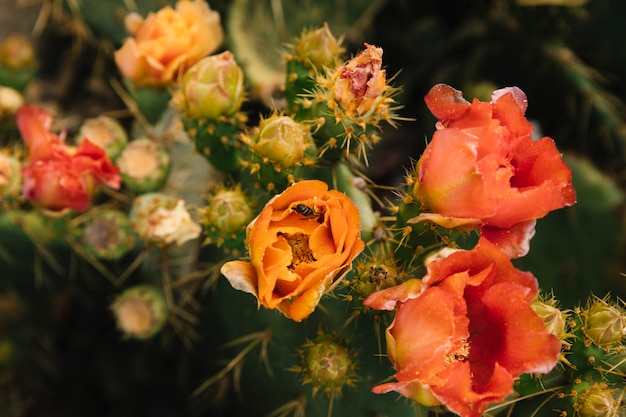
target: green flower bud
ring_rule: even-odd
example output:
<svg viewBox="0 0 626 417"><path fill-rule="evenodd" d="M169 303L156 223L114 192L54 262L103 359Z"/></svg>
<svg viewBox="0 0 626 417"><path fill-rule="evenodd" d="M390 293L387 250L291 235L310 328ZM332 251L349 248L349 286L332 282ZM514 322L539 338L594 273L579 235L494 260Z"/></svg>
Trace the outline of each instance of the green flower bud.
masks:
<svg viewBox="0 0 626 417"><path fill-rule="evenodd" d="M167 307L165 299L161 291L154 287L149 285L139 285L126 290L115 299L111 306L111 308L115 316L118 328L123 332L126 337L141 339L149 339L158 333L164 325L167 319Z"/></svg>
<svg viewBox="0 0 626 417"><path fill-rule="evenodd" d="M616 415L617 408L617 404L614 398L614 392L602 383L595 383L583 382L573 387L573 391L577 394L574 398L574 408L578 417L612 417Z"/></svg>
<svg viewBox="0 0 626 417"><path fill-rule="evenodd" d="M191 67L184 75L182 85L183 102L182 106L188 117L196 119L205 118L214 120L221 116L231 117L240 110L244 97L244 83L243 72L236 62L231 52L226 51L222 53L204 58Z"/></svg>
<svg viewBox="0 0 626 417"><path fill-rule="evenodd" d="M19 91L23 90L28 82L35 76L37 67L36 54L32 43L28 38L18 34L7 36L0 44L0 85L13 88Z"/></svg>
<svg viewBox="0 0 626 417"><path fill-rule="evenodd" d="M626 317L622 311L616 307L608 304L605 300L597 299L585 310L584 315L585 319L584 326L584 332L596 345L605 347L612 345L621 341L625 334L626 328Z"/></svg>
<svg viewBox="0 0 626 417"><path fill-rule="evenodd" d="M20 355L19 349L15 342L9 338L0 336L0 370L9 368L16 363L16 361Z"/></svg>
<svg viewBox="0 0 626 417"><path fill-rule="evenodd" d="M81 225L81 241L86 249L95 257L99 259L111 260L115 260L120 258L134 248L136 241L135 237L132 233L129 221L125 213L115 210L96 210L91 213L90 218Z"/></svg>
<svg viewBox="0 0 626 417"><path fill-rule="evenodd" d="M143 193L157 190L163 185L167 177L170 166L170 158L168 152L158 143L147 138L139 138L129 143L124 149L121 154L117 159L116 163L120 170L120 174L125 185L132 190L136 192Z"/></svg>
<svg viewBox="0 0 626 417"><path fill-rule="evenodd" d="M313 162L309 155L311 149L314 149L314 142L309 130L308 126L297 122L287 116L274 115L266 119L261 120L256 134L253 136L249 145L252 152L260 157L264 163L268 163L273 165L275 170L279 171L301 165L309 165Z"/></svg>
<svg viewBox="0 0 626 417"><path fill-rule="evenodd" d="M556 304L556 300L554 298L547 300L535 299L531 304L531 306L535 311L539 317L543 320L547 330L558 338L562 342L569 336L567 333L567 322L568 314L565 312L557 308Z"/></svg>
<svg viewBox="0 0 626 417"><path fill-rule="evenodd" d="M219 233L227 235L238 233L245 230L246 227L252 219L253 212L249 201L239 187L232 189L224 189L217 191L214 195L209 198L209 204L205 211L205 216L204 221L208 226L216 229Z"/></svg>
<svg viewBox="0 0 626 417"><path fill-rule="evenodd" d="M302 35L297 39L294 48L294 54L296 59L308 62L315 67L330 66L334 65L345 50L341 47L341 42L336 39L331 32L327 24L324 24L324 26L315 30L303 31Z"/></svg>
<svg viewBox="0 0 626 417"><path fill-rule="evenodd" d="M77 144L87 138L93 143L103 148L111 160L115 160L121 153L127 144L128 140L126 132L122 126L117 120L105 115L98 116L100 117L86 119L81 126L76 137Z"/></svg>
<svg viewBox="0 0 626 417"><path fill-rule="evenodd" d="M386 260L372 259L360 262L355 267L356 274L350 285L363 299L377 291L397 285L402 281L402 277L397 269L393 260L388 261Z"/></svg>
<svg viewBox="0 0 626 417"><path fill-rule="evenodd" d="M18 159L4 153L5 152L0 152L0 200L4 200L5 197L10 196L16 196L20 194L22 182L21 165Z"/></svg>
<svg viewBox="0 0 626 417"><path fill-rule="evenodd" d="M303 348L301 352L303 363L303 367L299 370L305 373L304 382L314 384L313 394L314 396L321 387L329 394L334 393L340 393L343 385L352 385L352 380L356 366L353 360L354 353L333 337L328 335L322 335L312 342L308 342Z"/></svg>
<svg viewBox="0 0 626 417"><path fill-rule="evenodd" d="M9 87L5 87L0 85L0 119L7 117L14 119L15 113L17 112L18 108L22 106L24 102L24 98L18 91L14 89Z"/></svg>

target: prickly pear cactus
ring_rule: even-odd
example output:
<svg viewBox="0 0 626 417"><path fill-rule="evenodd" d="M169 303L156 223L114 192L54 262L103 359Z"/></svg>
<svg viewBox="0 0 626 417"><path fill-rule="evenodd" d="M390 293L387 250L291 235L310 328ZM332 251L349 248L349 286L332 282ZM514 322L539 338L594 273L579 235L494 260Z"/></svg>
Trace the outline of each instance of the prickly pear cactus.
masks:
<svg viewBox="0 0 626 417"><path fill-rule="evenodd" d="M50 26L58 16L99 52L108 62L92 71L106 73L108 88L117 95L112 108L95 115L48 103L36 87L39 61L11 39L0 48L0 415L132 415L131 402L139 414L283 417L290 416L615 416L623 414L625 312L621 300L620 255L623 250L623 191L588 159L560 152L554 139L536 134L539 125L530 121L535 98L518 88L476 78L463 92L437 80L416 95L422 126L403 107L402 77L387 67L387 55L408 40L401 38L390 46L356 38L385 13L382 2L309 3L181 0L174 2L67 2L52 6ZM502 8L457 29L473 40L488 28L502 35L512 29L493 17L506 12ZM400 146L404 162L389 178L378 171L394 138L408 133L412 143ZM441 16L405 29L423 42L440 35ZM508 18L524 21L523 5L510 6ZM583 66L573 65L569 78L586 80ZM443 66L432 77L454 73L453 67ZM595 101L595 111L612 110ZM93 77L85 85L103 88ZM457 38L438 47L453 48Z"/></svg>

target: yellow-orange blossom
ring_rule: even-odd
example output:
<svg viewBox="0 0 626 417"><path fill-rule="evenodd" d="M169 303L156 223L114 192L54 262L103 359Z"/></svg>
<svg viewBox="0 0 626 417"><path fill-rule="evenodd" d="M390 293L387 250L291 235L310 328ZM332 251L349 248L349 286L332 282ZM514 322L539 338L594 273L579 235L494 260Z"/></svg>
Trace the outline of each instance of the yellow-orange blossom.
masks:
<svg viewBox="0 0 626 417"><path fill-rule="evenodd" d="M344 194L335 190L329 190L326 183L316 180L309 180L296 183L269 201L258 216L248 225L246 241L251 262L237 261L226 262L221 269L233 287L254 294L259 304L270 309L278 309L286 316L296 321L301 321L313 312L323 294L331 289L351 267L351 261L364 249L364 243L360 238L359 213L353 202Z"/></svg>

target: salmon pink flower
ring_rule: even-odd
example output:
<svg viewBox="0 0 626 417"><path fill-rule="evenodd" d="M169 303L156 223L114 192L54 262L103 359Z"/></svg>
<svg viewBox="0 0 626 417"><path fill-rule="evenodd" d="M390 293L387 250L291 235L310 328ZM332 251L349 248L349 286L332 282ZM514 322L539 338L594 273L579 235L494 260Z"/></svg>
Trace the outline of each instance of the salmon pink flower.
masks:
<svg viewBox="0 0 626 417"><path fill-rule="evenodd" d="M122 74L132 80L139 86L163 86L169 83L191 66L217 49L223 41L223 34L219 13L210 9L205 0L178 0L174 9L169 5L154 13L150 13L145 19L134 12L126 16L125 25L131 35L114 55L115 61Z"/></svg>
<svg viewBox="0 0 626 417"><path fill-rule="evenodd" d="M57 136L49 130L52 123L52 116L44 108L25 105L18 110L16 116L17 124L23 139L28 149L27 164L23 169L23 195L36 204L51 210L73 209L79 211L85 211L91 204L91 198L102 184L114 188L119 188L121 183L118 173L119 169L111 163L104 150L85 138L76 149L64 143L64 134Z"/></svg>
<svg viewBox="0 0 626 417"><path fill-rule="evenodd" d="M345 194L335 190L329 190L326 183L316 180L306 180L294 184L268 202L257 218L248 225L246 239L251 262L231 261L223 265L221 270L233 287L254 294L259 304L270 309L277 309L295 321L300 321L313 312L323 294L333 289L345 273L351 269L351 261L364 249L364 242L360 239L359 214L357 207Z"/></svg>
<svg viewBox="0 0 626 417"><path fill-rule="evenodd" d="M527 252L528 242L534 232L534 221L552 211L573 204L576 198L570 169L564 162L552 139L548 137L535 141L531 138L532 127L524 115L527 103L525 94L518 88L514 87L494 91L492 103L482 102L476 99L471 103L464 100L458 91L446 85L438 84L426 95L425 100L431 110L440 120L437 124L437 129L417 165L413 195L427 211L413 221L430 220L443 226L459 224L490 228L489 235L512 257L522 256Z"/></svg>
<svg viewBox="0 0 626 417"><path fill-rule="evenodd" d="M375 309L397 309L394 321L386 330L387 350L389 358L396 370L396 381L373 387L375 393L397 392L428 406L442 404L462 417L479 417L490 403L501 401L512 392L514 380L523 373L547 373L556 365L560 352L559 339L548 332L542 320L530 305L538 291L537 281L531 273L516 269L508 257L489 241L482 238L474 249L457 251L444 258L434 260L427 264L427 274L421 281L414 279L397 286L374 293L364 300L364 304Z"/></svg>

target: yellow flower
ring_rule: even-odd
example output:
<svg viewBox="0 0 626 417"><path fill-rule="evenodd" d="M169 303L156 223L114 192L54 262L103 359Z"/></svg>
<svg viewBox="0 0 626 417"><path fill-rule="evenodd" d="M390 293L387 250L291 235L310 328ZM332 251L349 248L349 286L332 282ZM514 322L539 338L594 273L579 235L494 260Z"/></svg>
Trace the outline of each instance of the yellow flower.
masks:
<svg viewBox="0 0 626 417"><path fill-rule="evenodd" d="M154 13L150 13L145 19L136 13L131 13L126 16L125 25L131 35L114 55L115 61L122 74L132 80L139 86L163 86L174 80L189 67L214 51L221 45L224 37L219 14L211 9L204 0L179 0L174 9L169 5Z"/></svg>

